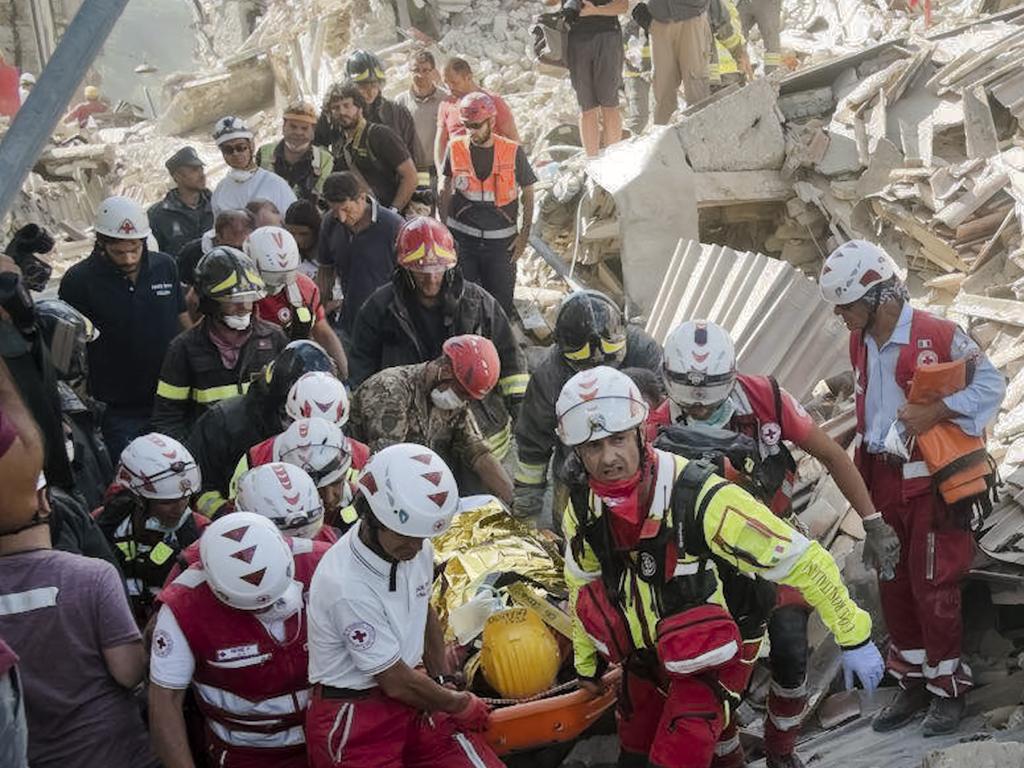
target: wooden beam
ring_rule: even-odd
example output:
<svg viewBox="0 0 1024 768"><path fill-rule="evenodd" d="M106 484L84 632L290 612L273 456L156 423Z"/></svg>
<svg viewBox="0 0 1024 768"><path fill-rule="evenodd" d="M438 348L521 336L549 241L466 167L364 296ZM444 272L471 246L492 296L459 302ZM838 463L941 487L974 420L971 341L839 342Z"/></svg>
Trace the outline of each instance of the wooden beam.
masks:
<svg viewBox="0 0 1024 768"><path fill-rule="evenodd" d="M978 181L973 189L948 205L935 215L935 219L954 230L997 193L1007 185L1009 178L1006 173L994 172Z"/></svg>
<svg viewBox="0 0 1024 768"><path fill-rule="evenodd" d="M962 93L962 100L965 118L964 125L967 154L969 158L988 158L998 153L998 136L985 89L981 85L969 88L965 88Z"/></svg>

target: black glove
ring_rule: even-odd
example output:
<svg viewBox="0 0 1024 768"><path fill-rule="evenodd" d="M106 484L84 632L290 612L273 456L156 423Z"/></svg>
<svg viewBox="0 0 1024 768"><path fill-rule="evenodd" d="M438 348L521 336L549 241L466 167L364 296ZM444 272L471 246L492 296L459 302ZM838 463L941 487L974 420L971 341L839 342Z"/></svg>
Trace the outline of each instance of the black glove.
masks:
<svg viewBox="0 0 1024 768"><path fill-rule="evenodd" d="M18 229L5 249L5 253L12 258L21 270L23 283L31 291L44 291L52 272L52 266L35 255L49 253L54 247L55 241L45 230L35 224L28 224Z"/></svg>
<svg viewBox="0 0 1024 768"><path fill-rule="evenodd" d="M13 271L0 273L0 306L6 311L14 325L25 335L35 333L35 320L34 303L20 275Z"/></svg>
<svg viewBox="0 0 1024 768"><path fill-rule="evenodd" d="M649 33L649 28L653 18L651 13L646 3L640 2L632 10L631 15L634 20L646 33Z"/></svg>
<svg viewBox="0 0 1024 768"><path fill-rule="evenodd" d="M564 20L571 26L578 19L582 8L582 0L563 0L562 7L562 12Z"/></svg>

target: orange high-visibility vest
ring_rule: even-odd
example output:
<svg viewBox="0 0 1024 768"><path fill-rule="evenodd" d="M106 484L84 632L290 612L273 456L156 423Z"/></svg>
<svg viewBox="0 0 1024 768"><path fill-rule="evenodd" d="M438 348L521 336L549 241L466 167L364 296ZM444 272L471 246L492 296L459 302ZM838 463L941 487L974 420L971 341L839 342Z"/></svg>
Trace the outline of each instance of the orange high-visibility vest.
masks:
<svg viewBox="0 0 1024 768"><path fill-rule="evenodd" d="M497 134L492 134L494 141L494 160L490 176L482 180L477 178L471 158L469 136L465 135L453 138L450 143L450 162L454 188L465 198L473 202L489 202L501 208L516 200L515 164L518 144Z"/></svg>

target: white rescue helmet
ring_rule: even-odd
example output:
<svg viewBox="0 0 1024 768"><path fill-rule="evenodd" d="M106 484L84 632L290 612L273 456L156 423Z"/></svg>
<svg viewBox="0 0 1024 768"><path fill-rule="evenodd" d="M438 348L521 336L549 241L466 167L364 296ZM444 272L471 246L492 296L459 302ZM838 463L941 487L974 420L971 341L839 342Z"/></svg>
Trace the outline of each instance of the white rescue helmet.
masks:
<svg viewBox="0 0 1024 768"><path fill-rule="evenodd" d="M284 534L295 537L312 538L322 526L324 510L316 485L310 476L296 465L276 461L252 468L239 479L235 505L236 509L257 514L269 520Z"/></svg>
<svg viewBox="0 0 1024 768"><path fill-rule="evenodd" d="M736 378L736 357L733 343L727 331L717 324L702 320L684 322L670 333L664 345L663 377L669 397L680 405L709 405L722 402L732 391Z"/></svg>
<svg viewBox="0 0 1024 768"><path fill-rule="evenodd" d="M115 479L116 483L123 485L142 498L157 500L179 500L201 492L201 476L199 468L191 453L177 440L159 433L150 433L132 440L122 452Z"/></svg>
<svg viewBox="0 0 1024 768"><path fill-rule="evenodd" d="M373 515L380 524L397 533L414 538L431 538L446 532L454 516L460 509L459 492L453 473L437 453L422 445L403 443L389 446L370 457L359 478L359 489L368 504Z"/></svg>
<svg viewBox="0 0 1024 768"><path fill-rule="evenodd" d="M219 146L229 141L240 138L252 141L254 136L251 130L242 119L234 116L226 116L217 121L214 128L213 137L217 146Z"/></svg>
<svg viewBox="0 0 1024 768"><path fill-rule="evenodd" d="M825 301L834 305L843 305L850 304L862 298L873 287L892 278L896 273L896 268L891 258L883 249L874 244L864 240L851 240L835 249L825 261L819 280L820 291Z"/></svg>
<svg viewBox="0 0 1024 768"><path fill-rule="evenodd" d="M199 541L200 558L210 589L219 600L230 607L246 611L256 611L270 607L285 594L294 579L295 571L294 559L290 545L270 520L255 513L240 511L227 514L212 522L204 531Z"/></svg>
<svg viewBox="0 0 1024 768"><path fill-rule="evenodd" d="M348 442L338 426L322 418L302 418L292 423L285 432L276 437L273 444L273 460L298 467L311 477L318 488L330 485L344 478L351 466L352 457Z"/></svg>
<svg viewBox="0 0 1024 768"><path fill-rule="evenodd" d="M291 419L308 418L320 418L342 427L349 421L350 405L348 395L343 383L330 373L325 371L313 371L304 374L293 384L288 393L285 407L288 415Z"/></svg>
<svg viewBox="0 0 1024 768"><path fill-rule="evenodd" d="M102 201L97 211L93 230L98 234L117 239L132 240L140 240L145 239L150 235L151 231L148 218L142 206L133 200L123 196L111 196Z"/></svg>
<svg viewBox="0 0 1024 768"><path fill-rule="evenodd" d="M605 438L611 435L641 426L647 418L648 406L637 386L629 376L616 369L605 365L575 373L564 385L556 402L557 433L561 441L567 446L572 447Z"/></svg>
<svg viewBox="0 0 1024 768"><path fill-rule="evenodd" d="M294 281L300 264L301 258L297 244L292 234L282 227L274 226L264 226L253 231L244 243L243 250L255 263L268 289L272 292Z"/></svg>

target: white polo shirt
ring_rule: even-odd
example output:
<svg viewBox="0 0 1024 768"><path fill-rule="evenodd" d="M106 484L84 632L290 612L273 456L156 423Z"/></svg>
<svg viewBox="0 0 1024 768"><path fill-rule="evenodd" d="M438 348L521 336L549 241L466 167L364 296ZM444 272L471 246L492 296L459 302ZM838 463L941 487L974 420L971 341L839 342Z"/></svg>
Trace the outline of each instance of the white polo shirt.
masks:
<svg viewBox="0 0 1024 768"><path fill-rule="evenodd" d="M310 682L336 687L362 690L377 686L374 677L403 660L410 668L419 665L422 659L425 630L433 577L433 549L430 541L425 541L422 549L413 560L398 563L395 592L388 591L391 564L372 552L358 537L361 521L351 528L327 553L320 562L312 580L309 594L308 637Z"/></svg>

